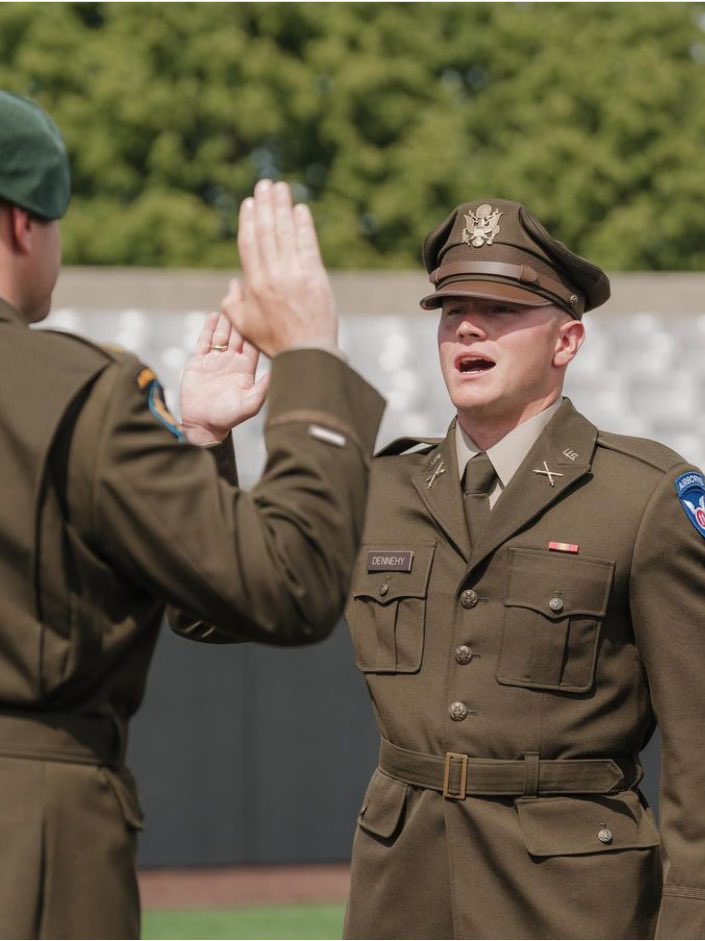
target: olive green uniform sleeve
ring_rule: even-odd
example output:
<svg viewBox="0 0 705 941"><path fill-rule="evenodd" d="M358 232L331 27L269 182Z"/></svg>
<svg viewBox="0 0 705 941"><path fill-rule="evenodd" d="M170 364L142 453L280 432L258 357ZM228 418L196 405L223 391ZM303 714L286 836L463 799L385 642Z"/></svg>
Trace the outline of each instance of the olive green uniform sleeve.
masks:
<svg viewBox="0 0 705 941"><path fill-rule="evenodd" d="M273 360L266 432L267 461L261 480L250 493L226 481L221 455L180 442L152 413L148 395L137 386L138 361L128 356L109 367L96 384L77 421L71 446L69 490L72 520L93 550L149 593L189 614L186 620L207 622L210 627L193 625L182 632L207 641L214 628L229 639L257 640L277 644L305 643L325 636L334 626L342 610L363 525L370 457L384 404L376 392L337 357L321 351L303 350L282 353Z"/></svg>
<svg viewBox="0 0 705 941"><path fill-rule="evenodd" d="M678 939L705 937L705 737L705 621L702 614L705 601L705 540L692 524L678 498L674 481L679 474L691 469L684 465L666 476L653 495L646 510L635 545L630 582L630 603L638 650L647 675L653 707L662 735L662 767L660 809L660 821L665 858L663 892L656 937Z"/></svg>

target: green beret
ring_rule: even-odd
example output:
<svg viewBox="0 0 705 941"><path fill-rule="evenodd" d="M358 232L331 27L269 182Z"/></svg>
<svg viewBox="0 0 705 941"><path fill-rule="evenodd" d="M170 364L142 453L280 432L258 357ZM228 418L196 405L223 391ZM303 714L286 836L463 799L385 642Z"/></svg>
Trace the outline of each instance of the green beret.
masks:
<svg viewBox="0 0 705 941"><path fill-rule="evenodd" d="M70 173L67 153L57 126L41 107L31 100L0 89L0 199L24 209L46 220L58 219L65 214L70 198Z"/></svg>
<svg viewBox="0 0 705 941"><path fill-rule="evenodd" d="M578 320L583 313L604 303L610 296L610 281L602 269L573 252L549 234L540 222L522 204L502 199L484 199L459 205L449 217L426 237L423 250L423 260L436 292L421 299L421 307L428 309L440 307L445 297L475 297L504 300L530 306L556 304Z"/></svg>

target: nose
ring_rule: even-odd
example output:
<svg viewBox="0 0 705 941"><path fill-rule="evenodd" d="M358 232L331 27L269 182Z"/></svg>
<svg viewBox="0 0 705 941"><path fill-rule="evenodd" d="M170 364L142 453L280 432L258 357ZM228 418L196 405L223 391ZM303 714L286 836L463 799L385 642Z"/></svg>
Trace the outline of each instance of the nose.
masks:
<svg viewBox="0 0 705 941"><path fill-rule="evenodd" d="M486 331L482 325L481 318L477 313L467 312L462 318L457 328L457 334L459 339L474 339L486 337Z"/></svg>

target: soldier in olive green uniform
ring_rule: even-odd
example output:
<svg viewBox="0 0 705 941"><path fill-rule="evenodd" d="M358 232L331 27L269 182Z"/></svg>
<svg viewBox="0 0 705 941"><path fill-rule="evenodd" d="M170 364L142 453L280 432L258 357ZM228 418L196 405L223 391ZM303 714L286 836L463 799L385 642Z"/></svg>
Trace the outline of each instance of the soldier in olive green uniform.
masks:
<svg viewBox="0 0 705 941"><path fill-rule="evenodd" d="M335 318L309 215L301 207L292 208L287 188L264 183L243 209L243 246L254 275L243 296L235 285L228 303L243 333L273 356L266 441L269 456L262 479L250 494L236 488L231 446L217 444L246 412L242 400L259 407L262 387L252 386L253 357L224 316L210 318L186 378L189 441L216 445L211 452L190 444L167 410L155 375L132 355L103 349L75 336L28 328L47 314L59 266L58 223L69 200L68 164L59 133L45 113L28 100L3 92L0 96L0 673L0 936L8 938L125 938L139 936L139 904L135 874L135 835L143 823L133 782L124 764L127 721L138 707L166 601L178 608L184 632L199 640L302 644L322 638L332 629L342 609L363 522L369 459L381 410L380 397L335 355ZM278 246L271 226L276 217L291 226L288 249ZM279 274L263 279L274 256Z"/></svg>
<svg viewBox="0 0 705 941"><path fill-rule="evenodd" d="M457 416L444 440L401 439L384 450L374 463L366 525L346 614L381 734L380 758L357 820L346 938L699 938L705 937L705 628L705 483L699 471L660 443L600 432L560 394L565 370L583 340L581 314L609 298L605 273L556 242L524 207L506 200L485 200L462 205L425 241L424 260L436 292L422 301L424 308L442 307L439 332L441 366ZM659 722L663 740L660 836L639 789L639 754Z"/></svg>

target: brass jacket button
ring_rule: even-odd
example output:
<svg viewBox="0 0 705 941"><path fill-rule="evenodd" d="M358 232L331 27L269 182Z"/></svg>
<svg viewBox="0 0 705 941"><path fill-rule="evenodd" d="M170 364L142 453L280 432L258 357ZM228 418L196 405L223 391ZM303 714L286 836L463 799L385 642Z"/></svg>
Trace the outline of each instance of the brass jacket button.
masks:
<svg viewBox="0 0 705 941"><path fill-rule="evenodd" d="M468 714L468 708L463 702L453 702L449 709L450 718L454 721L462 721Z"/></svg>
<svg viewBox="0 0 705 941"><path fill-rule="evenodd" d="M598 833L598 840L604 844L610 844L613 839L613 835L611 831L606 827L602 827Z"/></svg>
<svg viewBox="0 0 705 941"><path fill-rule="evenodd" d="M549 608L555 613L559 613L563 610L564 606L564 602L561 598L556 596L552 598L549 602Z"/></svg>
<svg viewBox="0 0 705 941"><path fill-rule="evenodd" d="M478 593L471 589L463 591L460 597L460 602L463 607L467 609L473 608L478 602L479 598Z"/></svg>
<svg viewBox="0 0 705 941"><path fill-rule="evenodd" d="M473 657L473 651L468 645L459 645L455 651L455 659L460 664L469 664Z"/></svg>
<svg viewBox="0 0 705 941"><path fill-rule="evenodd" d="M383 583L383 584L379 586L378 591L379 595L383 597L387 594L389 590L389 586L387 583Z"/></svg>

